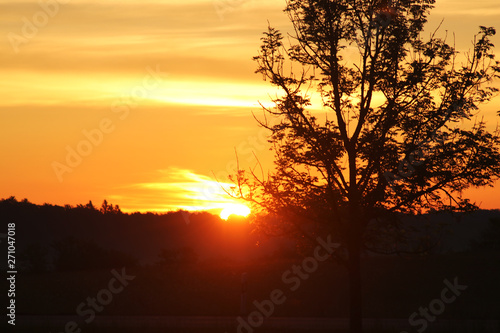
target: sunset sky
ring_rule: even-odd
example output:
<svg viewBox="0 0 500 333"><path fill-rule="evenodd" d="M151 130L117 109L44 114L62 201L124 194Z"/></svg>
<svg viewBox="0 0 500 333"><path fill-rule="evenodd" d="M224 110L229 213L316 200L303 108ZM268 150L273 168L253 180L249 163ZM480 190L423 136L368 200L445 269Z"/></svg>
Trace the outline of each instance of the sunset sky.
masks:
<svg viewBox="0 0 500 333"><path fill-rule="evenodd" d="M255 73L256 63L251 59L258 51L261 35L268 24L290 32L290 23L283 11L285 0L152 0L142 1L122 0L0 1L0 198L14 196L18 199L26 198L34 203L77 204L92 201L98 205L105 199L127 211L162 211L176 209L207 209L224 207L230 200L221 190L213 174L223 183L236 166L235 149L238 153L241 167L247 168L255 163L252 151L258 156L267 170L273 166L266 139L266 132L257 126L251 112L261 115L259 101L267 103L275 91ZM440 32L455 32L457 49L463 51L470 48L472 37L480 25L500 27L500 2L496 0L438 0L427 25L431 31L444 19ZM494 188L470 190L469 197L481 204L481 208L499 208L500 188L499 184ZM500 97L481 109L492 129L499 119L494 112L500 109ZM494 43L500 45L500 34L494 37Z"/></svg>

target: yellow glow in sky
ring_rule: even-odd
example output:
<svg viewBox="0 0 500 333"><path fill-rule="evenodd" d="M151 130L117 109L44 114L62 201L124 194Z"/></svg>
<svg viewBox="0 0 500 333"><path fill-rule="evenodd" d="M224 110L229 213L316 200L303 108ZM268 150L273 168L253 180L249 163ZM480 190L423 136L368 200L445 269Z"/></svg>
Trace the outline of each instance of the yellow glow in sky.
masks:
<svg viewBox="0 0 500 333"><path fill-rule="evenodd" d="M222 210L220 214L220 217L225 220L229 220L228 219L231 215L235 215L245 217L247 217L251 212L250 208L248 206L241 204L232 204L234 205L229 205Z"/></svg>
<svg viewBox="0 0 500 333"><path fill-rule="evenodd" d="M256 155L266 170L272 168L272 159L262 129L257 126L252 114L262 115L258 101L267 106L277 92L255 72L256 64L252 59L258 52L261 37L269 22L286 33L292 29L284 12L285 1L253 0L224 1L220 0L137 1L127 0L69 0L47 1L29 0L24 1L0 1L1 21L0 29L0 91L0 197L26 198L35 203L69 204L98 203L105 199L127 211L162 211L180 209L209 209L218 212L232 205L242 204L226 196L211 173L225 186L229 186L223 176L235 171L235 148L242 168L254 167ZM479 25L500 27L500 3L496 0L439 0L429 19L429 32L437 27L444 17L442 31L454 32L458 50L466 50ZM500 189L474 189L470 194L486 208L498 208ZM484 109L496 112L499 98Z"/></svg>

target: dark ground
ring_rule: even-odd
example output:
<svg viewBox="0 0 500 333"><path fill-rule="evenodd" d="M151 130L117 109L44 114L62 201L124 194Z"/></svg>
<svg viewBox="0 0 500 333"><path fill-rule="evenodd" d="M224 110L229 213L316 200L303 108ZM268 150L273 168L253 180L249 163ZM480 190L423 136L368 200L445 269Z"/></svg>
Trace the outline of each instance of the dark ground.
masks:
<svg viewBox="0 0 500 333"><path fill-rule="evenodd" d="M256 311L255 301L260 303L269 299L275 289L282 290L285 301L275 306L268 322L313 317L311 323L332 318L343 322L348 316L348 286L345 268L329 260L324 262L302 279L296 290L291 290L292 284L283 279L283 274L312 254L312 248L302 248L297 254L289 241L282 239L257 239L242 222L226 223L209 214L192 214L188 224L180 212L166 215L103 213L96 209L77 207L38 206L25 202L9 199L0 201L0 215L5 223L16 223L16 253L19 270L16 281L16 327L6 326L11 332L63 332L66 315L76 317L83 332L217 332L224 333L237 332L233 321L240 313L242 274L247 272L247 314ZM447 304L435 322L430 322L424 332L500 332L500 235L499 220L486 228L492 216L499 216L500 211L481 211L453 229L456 239L445 243L459 250L405 258L394 256L370 256L363 259L364 317L372 321L369 325L373 332L416 332L420 326L410 326L407 318L441 298L445 280L468 286L453 301ZM87 323L77 312L77 307L108 289L113 270L121 271L123 267L134 278L98 311L97 315L116 319L112 325L103 326L98 318ZM169 318L200 316L215 318L229 318L230 325L212 329L210 324L201 329L149 324L150 316ZM265 328L265 324L254 332L294 332L291 328ZM118 318L136 318L147 318L132 328ZM312 330L312 324L308 328L296 332L339 332L343 330ZM394 317L398 323L397 328L387 328ZM63 320L43 321L52 316ZM42 319L36 325L30 318ZM487 331L489 320L496 320ZM5 316L0 329L4 330Z"/></svg>

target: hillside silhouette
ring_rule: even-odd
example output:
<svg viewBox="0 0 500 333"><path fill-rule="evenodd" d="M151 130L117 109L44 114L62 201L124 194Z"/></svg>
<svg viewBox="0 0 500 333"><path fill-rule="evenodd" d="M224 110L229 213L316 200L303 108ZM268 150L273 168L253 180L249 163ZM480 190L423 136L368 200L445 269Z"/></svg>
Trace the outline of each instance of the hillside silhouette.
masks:
<svg viewBox="0 0 500 333"><path fill-rule="evenodd" d="M100 289L109 279L111 270L125 269L136 278L101 315L238 315L240 311L241 278L244 273L248 274L248 309L252 308L252 301L266 299L272 290L283 286L282 274L308 256L309 249L292 237L271 237L255 232L247 219L237 218L226 221L206 212L124 213L116 206L105 203L98 208L91 203L75 206L38 205L11 197L0 201L0 214L3 224L15 222L19 272L18 281L19 315L73 315L77 304ZM448 308L441 318L493 319L500 311L494 287L500 278L499 228L500 210L483 210L473 213L454 216L441 212L426 216L421 223L422 230L439 239L438 245L428 253L412 257L364 255L366 287L366 314L371 317L405 318L422 304L428 304L442 288L443 279L457 278L470 287L461 299ZM334 261L327 261L306 279L298 290L287 295L287 302L276 309L274 316L319 317L345 318L348 314L345 305L348 300L346 272ZM438 224L443 225L438 234L427 227ZM418 217L407 217L407 223L417 225Z"/></svg>

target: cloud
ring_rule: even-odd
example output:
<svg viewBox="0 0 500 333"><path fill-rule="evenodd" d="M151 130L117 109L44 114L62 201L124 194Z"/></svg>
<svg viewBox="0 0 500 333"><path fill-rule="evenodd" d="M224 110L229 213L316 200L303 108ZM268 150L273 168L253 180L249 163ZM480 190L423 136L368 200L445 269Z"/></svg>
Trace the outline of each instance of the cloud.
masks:
<svg viewBox="0 0 500 333"><path fill-rule="evenodd" d="M167 211L180 209L191 210L198 210L219 211L231 204L241 203L239 201L230 197L224 190L230 191L233 184L220 182L208 176L197 174L192 170L174 167L163 170L159 170L155 173L158 180L156 181L139 183L125 186L116 190L126 192L134 193L134 197L123 194L116 194L108 197L117 200L125 207L131 207L127 210L133 211L136 206L138 210L145 211Z"/></svg>
<svg viewBox="0 0 500 333"><path fill-rule="evenodd" d="M252 19L256 14L257 7L267 8L257 0L251 0L236 11L227 12L225 21L221 22L213 1L111 1L75 0L60 5L57 14L48 21L28 43L19 45L19 53L15 52L6 39L0 46L0 86L5 86L6 98L1 99L0 105L17 105L29 100L31 104L48 104L95 100L102 100L104 96L115 96L142 78L145 68L159 66L170 75L168 86L156 100L176 104L238 106L256 106L255 89L248 89L250 82L262 82L254 73L256 65L250 58L258 48L261 31L265 29L265 25L256 25ZM0 30L4 34L13 33L21 35L25 19L31 20L41 9L37 1L13 2L1 2L0 7L3 17ZM222 90L220 85L212 96L213 82L226 82ZM246 20L232 19L234 15L244 15ZM230 84L241 85L231 90Z"/></svg>

